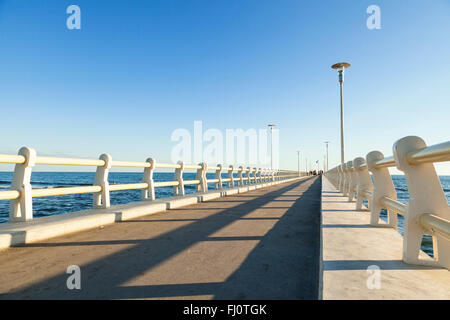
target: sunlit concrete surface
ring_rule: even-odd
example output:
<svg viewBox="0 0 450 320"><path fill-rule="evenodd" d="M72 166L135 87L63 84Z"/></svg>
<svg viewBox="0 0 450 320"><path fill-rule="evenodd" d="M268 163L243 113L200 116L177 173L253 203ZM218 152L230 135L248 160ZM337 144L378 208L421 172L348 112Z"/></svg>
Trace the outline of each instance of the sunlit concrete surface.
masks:
<svg viewBox="0 0 450 320"><path fill-rule="evenodd" d="M321 178L313 177L302 180L293 181L150 215L138 217L97 228L2 251L0 255L0 299L317 299L319 294L319 246ZM69 265L78 265L81 270L81 290L67 290L66 282L69 276L66 272Z"/></svg>
<svg viewBox="0 0 450 320"><path fill-rule="evenodd" d="M396 229L373 227L369 225L370 217L368 211L355 211L355 203L350 201L336 190L327 179L323 177L322 208L323 264L323 299L450 299L450 272L445 269L408 265L402 262L402 237ZM375 280L373 271L367 271L368 266L377 266L380 270L380 282ZM425 253L421 252L424 258L428 257Z"/></svg>
<svg viewBox="0 0 450 320"><path fill-rule="evenodd" d="M22 222L6 223L0 224L0 250L14 246L42 241L47 239L72 233L91 229L105 225L136 218L198 203L234 194L248 192L251 188L248 186L243 188L239 187L231 188L224 191L213 190L203 193L198 193L181 196L175 196L162 198L150 201L145 200L112 206L108 208L86 210L58 215L49 216ZM297 177L289 179L276 181L260 185L265 187L285 183L292 181L305 179L307 177Z"/></svg>

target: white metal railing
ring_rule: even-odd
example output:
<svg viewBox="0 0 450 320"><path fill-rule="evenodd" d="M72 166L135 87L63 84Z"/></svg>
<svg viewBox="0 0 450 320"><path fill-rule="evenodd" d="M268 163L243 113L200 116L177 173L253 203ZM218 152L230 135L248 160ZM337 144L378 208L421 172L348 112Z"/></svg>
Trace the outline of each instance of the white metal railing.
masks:
<svg viewBox="0 0 450 320"><path fill-rule="evenodd" d="M208 183L215 183L215 189L222 190L224 182L228 188L239 186L252 185L289 179L303 175L301 172L285 170L274 170L255 168L233 167L223 168L220 164L216 166L209 166L205 163L194 165L187 165L180 161L176 164L158 163L151 157L144 162L114 161L109 154L102 154L99 159L89 159L67 158L37 156L36 152L33 148L22 147L17 155L0 154L0 163L15 164L14 172L11 184L11 190L0 191L0 200L10 200L9 221L14 222L28 221L33 219L33 213L32 198L89 193L93 193L93 208L110 208L110 191L141 190L142 200L155 200L155 188L164 187L173 187L175 195L185 196L184 185L195 185L198 192L208 192ZM31 175L33 167L38 164L46 165L97 166L94 182L92 186L33 189L31 185ZM112 167L125 167L144 168L142 182L127 184L109 184L108 179L109 173ZM153 174L155 169L175 169L173 181L154 181ZM196 170L196 176L194 180L183 180L183 170ZM207 171L215 171L215 179L207 179L206 175ZM227 178L222 178L222 173L227 173Z"/></svg>
<svg viewBox="0 0 450 320"><path fill-rule="evenodd" d="M442 266L450 270L450 209L441 184L433 164L435 162L450 161L450 141L428 147L420 137L409 136L396 141L393 146L393 156L385 157L380 151L373 151L367 154L365 159L360 157L331 169L324 174L351 202L356 192L356 209L361 211L363 199L368 199L370 212L370 225L397 228L397 214L404 215L403 261L413 264L432 265ZM409 193L410 201L406 204L397 201L397 195L388 167L395 167L404 172ZM434 261L419 259L422 238L424 234L431 234L433 239L433 251ZM380 209L388 210L388 220L386 224L379 223Z"/></svg>

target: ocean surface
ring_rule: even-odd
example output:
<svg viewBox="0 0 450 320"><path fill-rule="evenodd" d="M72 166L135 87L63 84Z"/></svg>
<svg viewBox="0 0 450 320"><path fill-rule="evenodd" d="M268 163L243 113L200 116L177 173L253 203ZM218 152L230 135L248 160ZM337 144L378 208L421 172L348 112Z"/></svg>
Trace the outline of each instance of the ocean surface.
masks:
<svg viewBox="0 0 450 320"><path fill-rule="evenodd" d="M93 197L92 194L77 194L75 195L69 195L37 198L33 198L33 205L34 217L38 218L40 217L58 214L63 214L92 208ZM89 172L85 173L77 172L32 172L32 184L33 188L49 188L79 186L88 186L93 184L95 172ZM130 190L128 191L115 191L111 192L111 205L127 203L141 200L141 190ZM109 183L124 184L141 182L142 178L142 173L114 172L109 174ZM404 176L398 175L393 175L392 177L398 196L398 201L405 203L409 200L409 196ZM9 190L12 177L12 172L0 172L0 190ZM8 222L9 201L0 201L0 223ZM168 197L173 195L173 187L155 188L155 194L156 198ZM440 178L446 197L450 204L450 176L441 176ZM166 181L173 180L173 173L158 172L154 174L154 181ZM422 249L432 256L432 245L430 236L425 236L422 243ZM187 194L196 192L195 186L186 184L185 189ZM186 181L195 179L195 173L184 173L183 177ZM403 217L399 215L399 232L403 234ZM207 178L211 179L214 178L214 173L208 173ZM380 215L383 220L387 219L385 211ZM209 189L213 188L215 184L209 184ZM222 175L225 179L226 174Z"/></svg>

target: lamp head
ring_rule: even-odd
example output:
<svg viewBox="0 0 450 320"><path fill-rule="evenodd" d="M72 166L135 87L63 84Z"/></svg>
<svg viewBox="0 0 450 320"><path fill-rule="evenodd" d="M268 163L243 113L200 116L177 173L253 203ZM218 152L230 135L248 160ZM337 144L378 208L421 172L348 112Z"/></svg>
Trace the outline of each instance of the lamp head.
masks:
<svg viewBox="0 0 450 320"><path fill-rule="evenodd" d="M331 66L331 68L338 70L342 70L351 66L351 64L349 63L343 62L339 62L341 63L337 63Z"/></svg>
<svg viewBox="0 0 450 320"><path fill-rule="evenodd" d="M342 84L344 81L344 69L350 67L350 63L342 62L341 63L337 63L331 66L334 69L338 71L339 78L339 82Z"/></svg>

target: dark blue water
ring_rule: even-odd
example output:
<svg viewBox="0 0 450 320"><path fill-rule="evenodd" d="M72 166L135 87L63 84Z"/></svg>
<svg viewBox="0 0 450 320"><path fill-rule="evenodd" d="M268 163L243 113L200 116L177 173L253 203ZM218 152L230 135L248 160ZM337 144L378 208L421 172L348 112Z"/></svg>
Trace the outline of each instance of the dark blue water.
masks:
<svg viewBox="0 0 450 320"><path fill-rule="evenodd" d="M92 208L93 197L92 194L79 194L77 195L69 195L38 198L33 198L33 204L34 218L77 211ZM74 172L32 172L32 184L33 188L46 188L78 186L88 186L93 184L95 173L93 172L86 173ZM141 190L131 190L127 191L117 191L111 192L111 204L114 205L137 201L141 200ZM119 184L137 183L142 181L142 173L134 173L116 172L109 174L109 182ZM398 201L405 203L409 200L409 196L404 176L394 175L392 178L397 191ZM0 172L0 190L9 190L12 178L12 172ZM8 221L9 201L0 201L0 223ZM155 188L155 198L168 197L173 195L173 187ZM448 201L450 202L450 176L440 176L442 186ZM422 245L423 250L432 256L432 246L431 237L425 235ZM155 173L154 176L155 181L166 181L173 180L173 173ZM187 194L196 192L196 187L192 185L185 185L185 191ZM183 177L186 181L195 179L195 173L184 173ZM399 232L403 235L403 217L399 215ZM386 221L387 217L386 212L382 211L381 218ZM210 179L214 178L214 173L208 173L207 178ZM209 189L213 189L214 184L208 184ZM223 174L224 179L227 174Z"/></svg>

